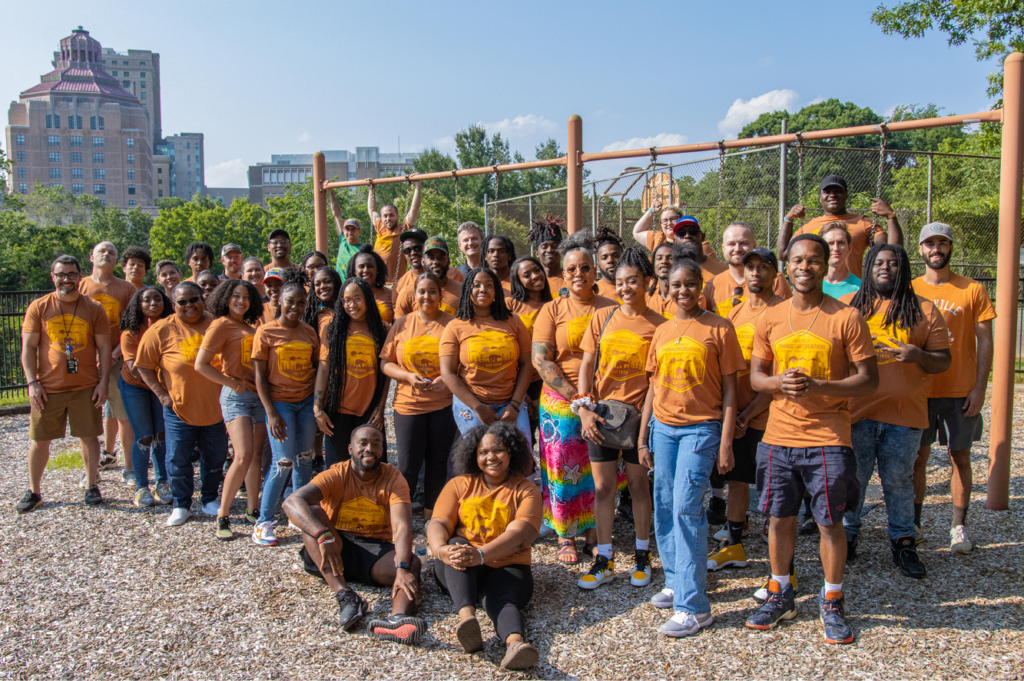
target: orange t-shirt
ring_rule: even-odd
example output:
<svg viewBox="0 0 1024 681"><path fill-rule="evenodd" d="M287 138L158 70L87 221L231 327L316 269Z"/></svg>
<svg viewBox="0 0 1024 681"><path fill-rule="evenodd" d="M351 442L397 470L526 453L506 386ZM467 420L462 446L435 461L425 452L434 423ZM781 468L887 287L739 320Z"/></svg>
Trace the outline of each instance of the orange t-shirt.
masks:
<svg viewBox="0 0 1024 681"><path fill-rule="evenodd" d="M441 298L439 308L442 312L451 315L455 315L459 306L461 294L461 283L449 277L441 287ZM417 310L415 295L415 286L410 285L400 295L396 304L394 313L397 318L407 315Z"/></svg>
<svg viewBox="0 0 1024 681"><path fill-rule="evenodd" d="M129 370L129 362L134 362L137 355L138 347L142 337L151 325L148 321L140 330L138 334L127 331L122 332L120 342L123 361L120 371L121 377L130 385L140 388L148 389L148 386L140 379L135 377L134 373Z"/></svg>
<svg viewBox="0 0 1024 681"><path fill-rule="evenodd" d="M552 298L559 298L561 289L566 287L565 281L562 277L556 276L549 276L551 277L546 277L548 285Z"/></svg>
<svg viewBox="0 0 1024 681"><path fill-rule="evenodd" d="M270 396L273 401L294 403L301 402L313 393L320 344L317 333L313 328L301 321L297 328L286 328L279 319L271 323L262 325L255 333L252 343L251 358L267 362L267 379L270 386Z"/></svg>
<svg viewBox="0 0 1024 681"><path fill-rule="evenodd" d="M79 286L79 293L89 296L103 307L107 316L110 327L111 343L111 350L120 340L120 321L132 298L138 290L133 284L122 279L114 278L107 282L97 283L90 277L84 277Z"/></svg>
<svg viewBox="0 0 1024 681"><path fill-rule="evenodd" d="M819 234L820 230L826 223L834 221L841 221L846 223L851 236L851 242L846 264L855 276L860 277L863 269L863 256L869 248L869 237L873 224L871 218L858 214L849 213L841 216L821 216L813 218L802 225L793 235L806 234ZM880 241L879 234L884 240L886 234L883 224L875 225L876 244Z"/></svg>
<svg viewBox="0 0 1024 681"><path fill-rule="evenodd" d="M598 356L597 370L591 392L600 400L615 400L628 403L641 410L650 384L646 371L648 349L656 329L666 321L663 316L649 309L642 316L628 317L619 307L609 307L596 311L580 343L583 352ZM600 337L600 353L597 352ZM610 315L612 319L604 326Z"/></svg>
<svg viewBox="0 0 1024 681"><path fill-rule="evenodd" d="M733 325L747 366L737 374L737 414L749 405L758 393L752 389L750 378L750 366L756 323L760 316L765 313L768 308L783 303L782 299L777 296L768 304L756 310L751 310L746 300L730 310L727 317ZM765 430L769 415L769 409L765 409L762 413L756 416L748 423L748 427L757 430Z"/></svg>
<svg viewBox="0 0 1024 681"><path fill-rule="evenodd" d="M264 306L264 312L261 321L261 325L270 323L274 321L276 317L277 307L268 301Z"/></svg>
<svg viewBox="0 0 1024 681"><path fill-rule="evenodd" d="M670 319L676 315L677 307L675 301L670 298L662 298L656 287L654 293L647 295L647 304L649 309L654 311L661 315L666 319ZM708 311L709 305L706 295L702 291L698 306Z"/></svg>
<svg viewBox="0 0 1024 681"><path fill-rule="evenodd" d="M397 306L398 299L401 293L416 280L420 274L423 274L424 270L422 270L418 273L410 268L402 275L392 288L391 292L393 305Z"/></svg>
<svg viewBox="0 0 1024 681"><path fill-rule="evenodd" d="M602 308L618 306L615 302L596 294L593 299L587 303L578 303L568 298L558 298L544 305L537 316L533 330L533 342L546 344L555 349L554 361L573 385L578 387L578 373L583 354L581 343L593 315Z"/></svg>
<svg viewBox="0 0 1024 681"><path fill-rule="evenodd" d="M75 302L60 302L54 292L30 302L26 312L21 333L40 334L37 358L37 378L45 391L55 393L78 391L96 386L100 382L95 337L99 335L111 336L110 326L105 309L87 295L80 295ZM65 337L69 339L72 349L72 357L78 361L77 373L68 375Z"/></svg>
<svg viewBox="0 0 1024 681"><path fill-rule="evenodd" d="M335 409L343 414L363 416L368 410L376 388L379 349L370 335L362 331L353 331L350 326L346 340L346 373L344 391L340 405L334 405ZM319 333L319 361L329 362L329 346L328 339L330 324L324 324Z"/></svg>
<svg viewBox="0 0 1024 681"><path fill-rule="evenodd" d="M655 330L646 359L646 370L652 373L651 384L655 387L654 415L661 423L672 426L688 426L722 418L722 376L737 373L746 367L733 325L727 320L706 311L692 320L682 320L677 317L667 321Z"/></svg>
<svg viewBox="0 0 1024 681"><path fill-rule="evenodd" d="M432 517L446 520L453 529L453 535L464 539L474 548L482 548L502 535L513 520L525 521L539 531L542 517L542 499L540 490L532 482L521 476L513 475L501 485L490 490L481 474L457 476L447 483L436 501ZM485 564L490 567L501 567L509 565L530 565L532 560L532 548L528 546L501 560L488 560Z"/></svg>
<svg viewBox="0 0 1024 681"><path fill-rule="evenodd" d="M219 356L220 370L227 376L243 382L248 390L256 391L252 357L255 329L228 316L215 319L210 325L200 347Z"/></svg>
<svg viewBox="0 0 1024 681"><path fill-rule="evenodd" d="M620 298L619 300L614 280L605 279L603 277L597 281L599 295L614 301L619 304L623 304Z"/></svg>
<svg viewBox="0 0 1024 681"><path fill-rule="evenodd" d="M391 291L385 287L380 289L373 289L374 299L382 321L389 324L394 320L394 307L391 298Z"/></svg>
<svg viewBox="0 0 1024 681"><path fill-rule="evenodd" d="M454 319L448 323L442 335L439 350L440 357L452 356L457 358L458 374L477 398L489 405L504 403L510 400L513 394L518 375L520 357L530 357L530 336L522 322L514 316L505 321L497 321L492 318L475 318L469 321Z"/></svg>
<svg viewBox="0 0 1024 681"><path fill-rule="evenodd" d="M977 348L974 324L994 319L996 314L985 288L978 282L955 273L951 280L942 286L930 286L922 277L912 280L912 287L918 295L932 301L941 313L948 329L949 347L952 357L952 366L945 372L928 376L927 398L949 397L956 398L965 397L972 391L977 381Z"/></svg>
<svg viewBox="0 0 1024 681"><path fill-rule="evenodd" d="M748 296L745 277L741 283L736 283L730 270L717 275L710 281L705 283L703 293L711 306L710 310L724 317L728 317L733 307L734 297L744 302ZM775 277L773 288L773 292L784 299L792 298L792 291L784 276L780 274ZM743 291L736 297L734 292L738 288Z"/></svg>
<svg viewBox="0 0 1024 681"><path fill-rule="evenodd" d="M387 282L390 284L396 281L396 274L404 274L406 267L406 258L401 252L399 240L401 233L413 228L404 221L397 225L393 232L385 226L382 218L378 218L374 223L376 238L373 249L383 260L387 268Z"/></svg>
<svg viewBox="0 0 1024 681"><path fill-rule="evenodd" d="M317 313L317 330L318 334L323 329L330 324L334 317L334 313L333 309L325 308L321 308Z"/></svg>
<svg viewBox="0 0 1024 681"><path fill-rule="evenodd" d="M451 407L453 395L441 378L440 371L439 348L444 329L453 318L450 314L442 313L436 322L424 323L416 312L399 318L392 327L380 355L381 359L398 365L406 371L415 372L441 386L440 392L428 392L413 387L404 381L397 382L394 406L396 413L407 415L424 414Z"/></svg>
<svg viewBox="0 0 1024 681"><path fill-rule="evenodd" d="M773 306L760 315L756 323L752 356L773 362L773 374L777 375L789 368L797 368L812 378L835 381L849 377L854 363L866 360L876 355L867 324L857 310L825 294L820 308L802 312L792 308L792 300ZM787 397L781 391L774 394L763 442L773 445L798 448L830 446L851 447L848 398L811 395L795 399Z"/></svg>
<svg viewBox="0 0 1024 681"><path fill-rule="evenodd" d="M174 411L181 420L191 426L210 426L222 421L219 397L222 387L197 373L194 368L196 356L213 319L207 312L200 322L194 325L186 324L174 314L153 324L143 337L139 345L135 366L157 371L162 384L172 399Z"/></svg>
<svg viewBox="0 0 1024 681"><path fill-rule="evenodd" d="M396 504L411 504L411 499L408 484L397 468L385 463L380 464L377 475L365 482L359 480L351 470L351 460L338 463L314 477L311 482L324 494L320 505L338 531L357 536L374 538L382 541L393 542L390 507Z"/></svg>
<svg viewBox="0 0 1024 681"><path fill-rule="evenodd" d="M521 302L509 296L506 300L506 307L521 320L528 332L532 343L533 327L540 310L546 303L542 301L534 301L529 299L525 302ZM535 367L533 367L531 361L531 383L541 379Z"/></svg>
<svg viewBox="0 0 1024 681"><path fill-rule="evenodd" d="M848 401L852 424L864 419L910 428L926 429L929 423L926 390L929 376L918 363L910 362L898 362L889 348L898 348L897 343L910 344L930 352L949 348L949 333L942 316L931 302L918 296L924 316L909 332L903 328L883 327L884 317L891 303L887 301L879 301L874 312L866 321L875 343L879 370L879 387L873 395L853 398ZM843 296L842 301L848 304L856 294L852 293ZM887 347L879 349L878 343Z"/></svg>

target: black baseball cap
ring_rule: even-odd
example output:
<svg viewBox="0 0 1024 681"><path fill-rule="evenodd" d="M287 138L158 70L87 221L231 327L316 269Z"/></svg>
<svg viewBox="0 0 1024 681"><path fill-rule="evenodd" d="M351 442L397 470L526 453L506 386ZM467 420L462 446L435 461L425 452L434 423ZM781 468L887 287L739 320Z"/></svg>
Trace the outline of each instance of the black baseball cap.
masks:
<svg viewBox="0 0 1024 681"><path fill-rule="evenodd" d="M400 243L404 243L406 240L410 239L418 241L422 243L426 241L428 237L427 233L423 230L419 228L414 227L401 233L400 238Z"/></svg>
<svg viewBox="0 0 1024 681"><path fill-rule="evenodd" d="M290 234L286 230L279 228L272 230L268 237L268 241L274 239L275 237L282 236L290 240Z"/></svg>
<svg viewBox="0 0 1024 681"><path fill-rule="evenodd" d="M755 255L758 256L767 263L774 267L777 272L779 269L777 258L775 254L769 249L762 247L757 247L752 249L743 255L741 261L744 265L749 258Z"/></svg>
<svg viewBox="0 0 1024 681"><path fill-rule="evenodd" d="M840 186L844 191L848 191L848 186L846 180L839 175L831 174L822 179L819 185L819 191L831 186Z"/></svg>

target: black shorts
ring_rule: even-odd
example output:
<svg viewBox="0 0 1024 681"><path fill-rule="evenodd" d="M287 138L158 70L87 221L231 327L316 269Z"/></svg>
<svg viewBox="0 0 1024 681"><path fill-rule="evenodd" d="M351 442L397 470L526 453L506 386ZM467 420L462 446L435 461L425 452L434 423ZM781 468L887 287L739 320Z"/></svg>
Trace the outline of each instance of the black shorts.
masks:
<svg viewBox="0 0 1024 681"><path fill-rule="evenodd" d="M637 448L626 450L614 449L597 445L588 441L589 458L591 462L618 462L621 453L621 458L627 463L639 465L640 462Z"/></svg>
<svg viewBox="0 0 1024 681"><path fill-rule="evenodd" d="M971 418L966 417L963 408L966 398L928 398L928 412L929 424L922 434L921 446L930 446L938 440L941 445L948 447L951 451L970 450L973 443L981 440L984 425L981 413Z"/></svg>
<svg viewBox="0 0 1024 681"><path fill-rule="evenodd" d="M733 440L734 467L730 471L720 476L723 481L735 481L750 484L756 484L757 464L756 456L758 447L763 437L765 431L748 428L744 436Z"/></svg>
<svg viewBox="0 0 1024 681"><path fill-rule="evenodd" d="M857 475L856 458L851 447L835 446L804 448L789 448L762 442L758 445L756 482L760 495L758 506L761 512L771 517L782 518L797 516L806 491L810 494L812 515L819 525L828 526L842 522L845 510L856 508L860 498L860 485Z"/></svg>
<svg viewBox="0 0 1024 681"><path fill-rule="evenodd" d="M384 586L376 583L371 576L371 571L376 562L395 549L393 544L376 538L356 536L345 533L339 532L342 541L341 552L343 567L343 576L346 582L356 582L369 585ZM315 563L304 547L299 551L306 572L323 580L319 566Z"/></svg>

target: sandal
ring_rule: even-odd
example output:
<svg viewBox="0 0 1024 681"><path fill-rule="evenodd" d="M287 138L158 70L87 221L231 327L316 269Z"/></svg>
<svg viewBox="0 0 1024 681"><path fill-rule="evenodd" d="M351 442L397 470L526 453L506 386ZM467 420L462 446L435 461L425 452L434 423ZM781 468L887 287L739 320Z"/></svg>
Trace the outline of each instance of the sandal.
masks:
<svg viewBox="0 0 1024 681"><path fill-rule="evenodd" d="M560 541L556 559L563 564L572 565L579 563L579 556L577 552L575 540L570 539L565 541Z"/></svg>

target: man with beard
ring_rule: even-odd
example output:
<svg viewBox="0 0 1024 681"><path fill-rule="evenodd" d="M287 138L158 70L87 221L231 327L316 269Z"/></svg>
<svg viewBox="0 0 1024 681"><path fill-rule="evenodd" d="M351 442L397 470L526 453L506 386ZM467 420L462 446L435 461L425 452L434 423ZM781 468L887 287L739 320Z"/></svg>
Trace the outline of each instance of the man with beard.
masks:
<svg viewBox="0 0 1024 681"><path fill-rule="evenodd" d="M402 275L392 289L392 303L396 304L406 287L414 284L419 275L423 274L423 246L428 237L422 229L414 228L401 233L401 241L402 255L407 259L410 269Z"/></svg>
<svg viewBox="0 0 1024 681"><path fill-rule="evenodd" d="M948 328L952 364L947 371L932 376L928 384L928 426L923 434L914 469L915 521L918 542L924 540L921 517L926 486L926 469L931 447L937 440L948 448L953 465L951 488L953 507L950 547L953 553L967 553L974 547L964 530L972 490L971 445L982 437L983 425L981 414L993 355L992 321L996 315L986 290L976 281L952 272L949 263L953 250L953 232L951 226L941 223L930 223L922 228L919 239L919 252L927 267L923 276L912 281L915 293L933 302L942 314Z"/></svg>
<svg viewBox="0 0 1024 681"><path fill-rule="evenodd" d="M544 219L534 221L528 236L528 240L534 247L534 255L540 262L548 283L549 290L553 298L559 297L562 290L565 286L565 282L562 276L563 272L559 246L562 242L563 222L549 213ZM509 261L514 263L514 258Z"/></svg>
<svg viewBox="0 0 1024 681"><path fill-rule="evenodd" d="M600 275L597 285L599 295L622 303L618 296L615 281L615 272L623 253L622 240L619 236L605 226L598 226L595 237L597 252L596 262Z"/></svg>
<svg viewBox="0 0 1024 681"><path fill-rule="evenodd" d="M917 553L914 523L914 488L913 471L922 430L928 426L928 402L926 395L928 376L945 372L951 364L947 326L933 303L916 295L911 285L912 277L908 255L900 245L876 244L867 254L868 276L858 292L841 299L860 311L872 332L879 365L879 388L873 395L852 398L849 404L852 426L851 435L861 490L858 504L847 509L844 520L847 537L847 561L855 556L865 493L877 461L888 520L888 530L894 562L906 576L919 579L925 576L926 570Z"/></svg>
<svg viewBox="0 0 1024 681"><path fill-rule="evenodd" d="M241 249L237 244L229 243L222 246L220 259L224 269L222 274L218 276L219 281L229 280L238 280L242 278L243 255Z"/></svg>
<svg viewBox="0 0 1024 681"><path fill-rule="evenodd" d="M292 248L292 244L289 233L283 229L278 228L271 231L269 236L267 249L271 256L271 262L264 267L265 272L272 268L277 268L283 271L288 269L293 266L290 260L290 255Z"/></svg>
<svg viewBox="0 0 1024 681"><path fill-rule="evenodd" d="M484 246L484 266L494 272L498 277L506 296L511 295L510 272L511 265L516 258L514 243L505 235L494 235L485 239Z"/></svg>
<svg viewBox="0 0 1024 681"><path fill-rule="evenodd" d="M350 460L336 464L290 495L282 506L291 522L302 531L303 548L299 551L306 572L324 580L334 593L340 609L340 627L347 632L370 610L367 602L348 585L350 581L379 586L392 586L391 617L369 621L368 634L374 638L407 644L417 644L428 626L424 620L410 614L419 600L421 563L412 551L412 519L409 486L396 468L381 462L384 452L384 435L376 426L365 424L353 430L349 444Z"/></svg>
<svg viewBox="0 0 1024 681"><path fill-rule="evenodd" d="M406 260L399 251L399 243L402 232L410 230L415 227L421 202L421 183L415 180L413 197L406 213L404 221L400 221L396 206L392 204L385 204L378 213L374 186L369 185L367 195L367 209L376 233L374 250L383 260L387 268L387 283L392 284L405 272Z"/></svg>
<svg viewBox="0 0 1024 681"><path fill-rule="evenodd" d="M450 261L449 249L445 240L441 237L435 236L428 238L424 246L423 260L424 270L439 278L441 298L439 308L442 312L452 315L457 313L461 296L461 282L456 280L452 275L454 271L449 266ZM416 311L418 307L415 296L415 284L406 287L395 306L395 311L396 318Z"/></svg>
<svg viewBox="0 0 1024 681"><path fill-rule="evenodd" d="M706 255L703 246L705 242L705 235L697 219L691 216L682 216L674 225L674 243L676 247L686 244L693 245L696 257L695 261L701 268L703 279L706 284L719 274L727 270L727 265Z"/></svg>
<svg viewBox="0 0 1024 681"><path fill-rule="evenodd" d="M733 222L723 232L723 251L728 268L705 284L704 292L712 311L724 317L728 317L731 310L746 299L747 285L743 261L744 255L756 246L756 240L752 229L747 223ZM784 277L774 277L773 292L783 299L791 298L792 292Z"/></svg>

